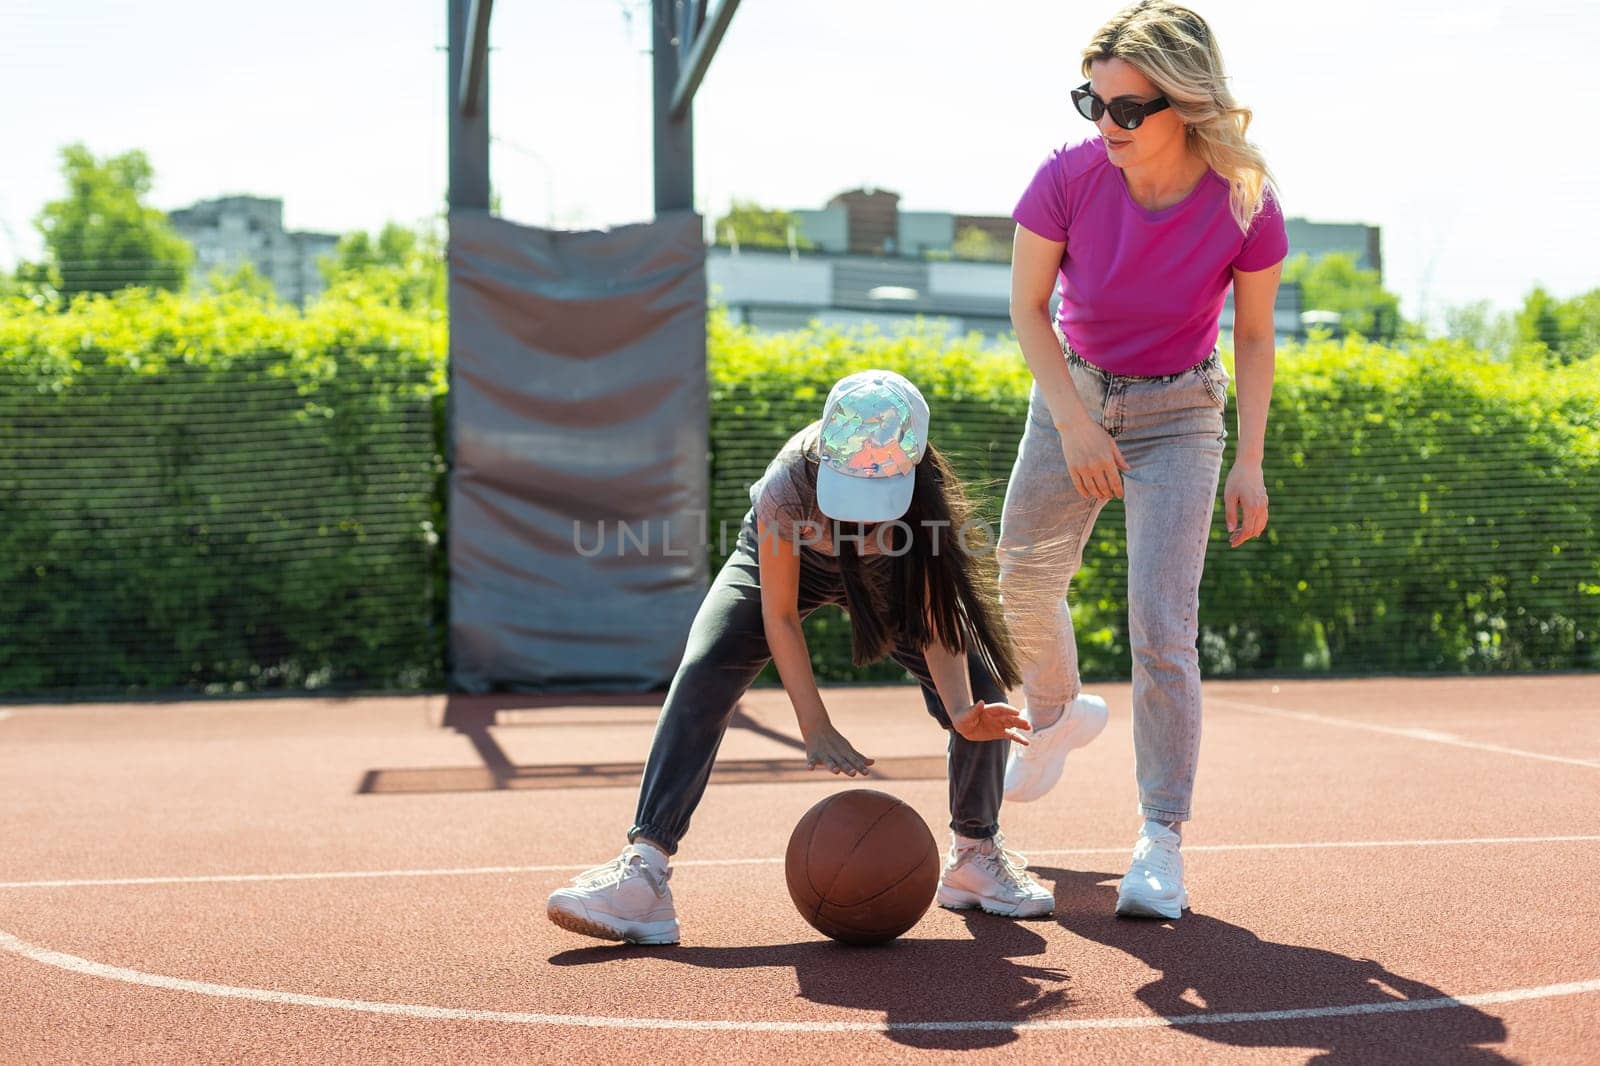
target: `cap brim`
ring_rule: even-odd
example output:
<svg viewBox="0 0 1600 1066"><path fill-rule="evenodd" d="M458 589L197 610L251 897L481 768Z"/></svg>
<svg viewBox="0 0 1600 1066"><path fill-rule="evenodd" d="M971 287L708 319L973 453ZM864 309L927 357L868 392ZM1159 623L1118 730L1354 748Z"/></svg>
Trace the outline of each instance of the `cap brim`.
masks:
<svg viewBox="0 0 1600 1066"><path fill-rule="evenodd" d="M826 465L820 465L818 471L817 486L819 511L832 520L864 523L888 521L902 518L910 506L915 482L915 468L907 473L889 477L862 478L847 476Z"/></svg>

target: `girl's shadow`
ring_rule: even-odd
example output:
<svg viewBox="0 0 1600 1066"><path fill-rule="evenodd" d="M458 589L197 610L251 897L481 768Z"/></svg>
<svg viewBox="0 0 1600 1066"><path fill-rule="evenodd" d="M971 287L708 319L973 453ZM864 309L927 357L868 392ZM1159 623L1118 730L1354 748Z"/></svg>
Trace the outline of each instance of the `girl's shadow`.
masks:
<svg viewBox="0 0 1600 1066"><path fill-rule="evenodd" d="M1153 1013L1166 1017L1308 1009L1363 1004L1398 1004L1446 997L1441 990L1393 972L1373 959L1348 957L1332 951L1265 940L1246 929L1191 910L1176 922L1119 919L1114 916L1117 875L1034 867L1034 872L1046 883L1055 882L1056 921L1073 934L1126 952L1161 975L1135 994ZM1234 1046L1311 1048L1321 1051L1312 1061L1325 1064L1385 1061L1471 1063L1512 1062L1482 1045L1506 1040L1504 1022L1471 1006L1456 1005L1432 1010L1409 1010L1328 1018L1304 1018L1183 1025L1184 1033Z"/></svg>
<svg viewBox="0 0 1600 1066"><path fill-rule="evenodd" d="M919 1048L968 1049L1000 1046L1017 1039L1010 1022L1058 1012L1069 1003L1064 972L1013 960L1044 954L1048 944L1036 925L969 912L963 914L972 939L900 940L878 947L847 947L819 937L812 942L742 947L681 946L666 948L589 947L562 952L549 959L556 966L614 962L630 954L646 952L652 960L714 969L793 968L799 997L810 1002L878 1012L894 1026L884 1034L893 1041ZM972 1027L967 1019L989 1022L984 1028Z"/></svg>

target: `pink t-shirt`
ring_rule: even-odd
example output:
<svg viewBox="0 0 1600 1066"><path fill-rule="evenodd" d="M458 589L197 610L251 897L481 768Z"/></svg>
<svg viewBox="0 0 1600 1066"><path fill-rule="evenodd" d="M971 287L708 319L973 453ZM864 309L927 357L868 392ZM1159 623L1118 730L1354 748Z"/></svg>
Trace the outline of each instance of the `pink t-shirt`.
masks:
<svg viewBox="0 0 1600 1066"><path fill-rule="evenodd" d="M1014 221L1047 240L1067 242L1060 269L1058 323L1072 349L1086 360L1113 373L1146 376L1178 373L1203 361L1216 345L1220 316L1234 268L1246 272L1265 269L1285 258L1289 246L1281 210L1270 191L1246 235L1231 216L1227 180L1210 171L1181 202L1154 212L1134 203L1120 169L1110 163L1099 135L1052 151L1037 171L1013 212Z"/></svg>

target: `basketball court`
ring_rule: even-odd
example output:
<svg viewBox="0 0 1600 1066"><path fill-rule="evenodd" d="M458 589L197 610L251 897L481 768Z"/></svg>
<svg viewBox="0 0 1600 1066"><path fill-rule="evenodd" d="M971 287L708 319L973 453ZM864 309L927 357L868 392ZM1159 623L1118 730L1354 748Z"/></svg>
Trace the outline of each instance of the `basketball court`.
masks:
<svg viewBox="0 0 1600 1066"><path fill-rule="evenodd" d="M953 1051L1079 1061L1589 1062L1600 1031L1600 688L1593 675L1476 679L1210 683L1197 812L1184 842L1193 910L1177 923L1114 919L1115 888L1136 832L1127 685L1096 686L1113 708L1106 735L1070 758L1064 782L1041 803L1006 807L1002 828L1058 902L1052 919L1021 922L936 909L889 947L851 949L825 940L794 911L781 861L791 827L823 795L865 783L908 801L947 842L942 736L911 687L838 687L825 692L835 722L880 770L866 783L805 772L785 695L763 688L746 698L674 871L682 945L633 949L571 935L545 920L544 897L576 872L612 857L623 841L660 697L428 697L10 706L0 711L0 997L8 1062L228 1060L348 1062L616 1059L900 1059Z"/></svg>

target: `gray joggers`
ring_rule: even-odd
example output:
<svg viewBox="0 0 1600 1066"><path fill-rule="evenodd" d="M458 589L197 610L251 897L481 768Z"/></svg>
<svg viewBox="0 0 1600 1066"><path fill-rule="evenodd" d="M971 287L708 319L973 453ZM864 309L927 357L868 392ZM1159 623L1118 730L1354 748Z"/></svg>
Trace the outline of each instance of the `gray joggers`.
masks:
<svg viewBox="0 0 1600 1066"><path fill-rule="evenodd" d="M685 653L662 708L643 778L631 839L643 835L674 853L705 790L716 753L738 702L770 658L761 611L758 557L754 517L748 513L736 547L713 583L692 624ZM970 742L952 730L920 650L901 644L891 655L920 682L927 711L949 731L948 758L951 829L965 837L988 838L996 833L1009 740ZM808 550L802 558L798 606L802 619L823 605L844 603L843 583L826 558ZM973 698L1003 703L1005 694L974 652L968 656Z"/></svg>

